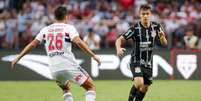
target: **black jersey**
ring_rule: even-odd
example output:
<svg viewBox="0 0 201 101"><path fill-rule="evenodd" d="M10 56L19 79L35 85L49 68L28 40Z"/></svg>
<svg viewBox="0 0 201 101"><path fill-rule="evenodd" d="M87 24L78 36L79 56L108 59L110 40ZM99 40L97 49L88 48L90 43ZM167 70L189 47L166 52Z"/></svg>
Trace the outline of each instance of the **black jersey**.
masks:
<svg viewBox="0 0 201 101"><path fill-rule="evenodd" d="M144 66L147 67L151 68L152 60L152 51L154 47L155 42L158 37L158 33L163 30L162 29L161 25L155 22L151 22L149 27L147 28L146 28L143 26L142 26L141 22L137 22L135 25L130 27L126 32L121 35L127 40L131 38L134 42L135 43L133 49L132 53L131 54L131 63L136 63Z"/></svg>

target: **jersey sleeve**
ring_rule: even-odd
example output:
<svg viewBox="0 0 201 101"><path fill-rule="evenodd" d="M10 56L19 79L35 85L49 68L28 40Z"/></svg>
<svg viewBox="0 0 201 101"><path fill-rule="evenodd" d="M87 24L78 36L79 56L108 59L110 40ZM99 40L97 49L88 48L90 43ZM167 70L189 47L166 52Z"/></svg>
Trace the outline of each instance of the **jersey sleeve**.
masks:
<svg viewBox="0 0 201 101"><path fill-rule="evenodd" d="M132 27L130 27L126 32L121 35L127 40L131 38L134 34L134 31Z"/></svg>
<svg viewBox="0 0 201 101"><path fill-rule="evenodd" d="M79 34L75 27L73 26L72 26L70 31L69 36L71 40L71 41L77 36L79 36Z"/></svg>
<svg viewBox="0 0 201 101"><path fill-rule="evenodd" d="M45 28L41 29L40 31L35 38L36 39L41 42L42 42L43 38L43 34L45 34Z"/></svg>

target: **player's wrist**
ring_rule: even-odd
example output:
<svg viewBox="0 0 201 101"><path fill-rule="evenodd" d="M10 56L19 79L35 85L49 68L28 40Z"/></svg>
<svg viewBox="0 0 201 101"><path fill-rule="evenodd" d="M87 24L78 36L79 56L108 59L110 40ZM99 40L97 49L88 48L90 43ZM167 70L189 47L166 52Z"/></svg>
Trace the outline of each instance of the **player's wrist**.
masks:
<svg viewBox="0 0 201 101"><path fill-rule="evenodd" d="M121 49L121 47L116 47L116 49L117 51Z"/></svg>
<svg viewBox="0 0 201 101"><path fill-rule="evenodd" d="M159 38L161 40L163 40L165 38L162 34Z"/></svg>
<svg viewBox="0 0 201 101"><path fill-rule="evenodd" d="M95 54L91 54L91 56L93 59L96 55Z"/></svg>

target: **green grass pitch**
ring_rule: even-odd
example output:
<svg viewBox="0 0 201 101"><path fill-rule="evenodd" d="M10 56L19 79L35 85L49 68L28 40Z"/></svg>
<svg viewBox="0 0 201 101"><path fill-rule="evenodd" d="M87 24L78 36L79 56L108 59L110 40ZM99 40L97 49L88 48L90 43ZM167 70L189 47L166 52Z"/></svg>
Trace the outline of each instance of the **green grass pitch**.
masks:
<svg viewBox="0 0 201 101"><path fill-rule="evenodd" d="M0 81L0 101L63 101L62 95L62 91L56 86L56 83L48 81ZM201 81L196 81L170 80L166 81L160 80L155 80L144 100L145 101L201 101ZM97 101L127 101L128 93L131 86L132 82L128 80L96 80L95 82L97 90ZM74 99L74 101L85 101L85 94L83 89L78 86L72 83L71 88Z"/></svg>

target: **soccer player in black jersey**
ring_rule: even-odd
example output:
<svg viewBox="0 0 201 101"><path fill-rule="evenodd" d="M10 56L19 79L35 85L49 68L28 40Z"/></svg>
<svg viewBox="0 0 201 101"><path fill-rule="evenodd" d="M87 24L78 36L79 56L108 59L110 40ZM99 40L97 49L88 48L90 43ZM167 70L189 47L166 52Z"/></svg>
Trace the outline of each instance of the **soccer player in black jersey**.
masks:
<svg viewBox="0 0 201 101"><path fill-rule="evenodd" d="M139 21L134 25L132 26L116 40L116 47L117 55L121 57L124 53L126 49L122 47L122 45L126 40L131 39L135 42L134 46L132 54L131 52L130 67L131 71L133 75L133 85L131 88L129 96L128 101L133 101L135 98L135 101L142 101L148 89L148 88L152 83L152 50L153 50L156 39L159 39L161 45L165 46L167 45L167 41L163 30L161 25L159 23L150 21L149 19L151 12L151 7L148 5L142 5L140 8L139 12L140 16L140 21Z"/></svg>

